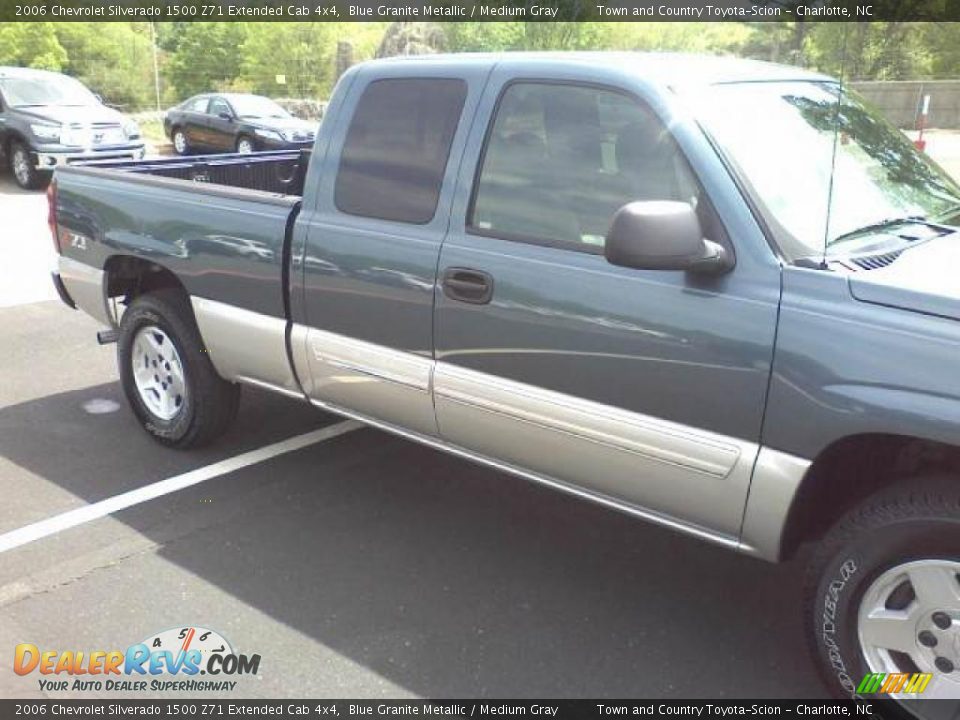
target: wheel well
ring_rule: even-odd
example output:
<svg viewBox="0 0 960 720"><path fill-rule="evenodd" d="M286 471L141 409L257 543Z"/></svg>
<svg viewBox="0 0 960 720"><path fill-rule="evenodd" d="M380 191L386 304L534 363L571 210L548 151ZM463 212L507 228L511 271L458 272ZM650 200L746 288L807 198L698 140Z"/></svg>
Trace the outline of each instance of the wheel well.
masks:
<svg viewBox="0 0 960 720"><path fill-rule="evenodd" d="M177 277L168 269L156 263L136 257L120 255L109 258L104 268L107 278L107 297L112 298L122 298L122 302L127 305L141 295L163 289L175 290L182 294L185 299L189 300L189 293Z"/></svg>
<svg viewBox="0 0 960 720"><path fill-rule="evenodd" d="M6 158L10 158L12 145L16 140L22 144L26 145L28 151L33 151L28 141L16 132L9 132L3 143L3 154Z"/></svg>
<svg viewBox="0 0 960 720"><path fill-rule="evenodd" d="M872 494L898 481L935 472L960 472L960 447L943 443L906 436L887 434L864 434L841 439L824 450L809 468L791 506L783 536L782 553L784 560L792 557L803 543L817 540L846 512Z"/></svg>

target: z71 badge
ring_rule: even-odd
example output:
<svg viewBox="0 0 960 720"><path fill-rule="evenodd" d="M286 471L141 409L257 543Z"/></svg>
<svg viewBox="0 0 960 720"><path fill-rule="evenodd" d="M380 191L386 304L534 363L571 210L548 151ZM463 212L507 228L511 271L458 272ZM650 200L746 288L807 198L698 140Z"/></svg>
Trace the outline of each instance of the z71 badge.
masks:
<svg viewBox="0 0 960 720"><path fill-rule="evenodd" d="M70 247L82 250L87 250L89 237L84 235L68 231L64 231Z"/></svg>

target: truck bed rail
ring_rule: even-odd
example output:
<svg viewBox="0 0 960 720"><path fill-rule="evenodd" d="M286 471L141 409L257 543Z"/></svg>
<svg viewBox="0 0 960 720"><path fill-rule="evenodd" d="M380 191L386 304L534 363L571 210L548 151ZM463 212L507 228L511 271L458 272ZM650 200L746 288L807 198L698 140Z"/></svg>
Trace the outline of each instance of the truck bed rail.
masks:
<svg viewBox="0 0 960 720"><path fill-rule="evenodd" d="M186 157L154 158L138 161L123 161L107 160L76 163L76 166L115 170L139 174L146 174L176 179L297 196L302 196L305 176L311 151L307 150L275 151L246 154L209 155Z"/></svg>

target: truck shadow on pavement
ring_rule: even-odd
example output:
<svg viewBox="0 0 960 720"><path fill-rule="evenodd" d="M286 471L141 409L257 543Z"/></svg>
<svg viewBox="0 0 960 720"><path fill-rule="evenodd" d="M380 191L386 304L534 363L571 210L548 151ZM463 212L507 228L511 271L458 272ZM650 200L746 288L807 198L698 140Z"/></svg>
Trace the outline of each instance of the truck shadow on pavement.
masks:
<svg viewBox="0 0 960 720"><path fill-rule="evenodd" d="M317 659L330 652L373 671L388 682L424 697L817 697L823 694L804 650L799 623L799 565L770 566L370 429L363 429L123 511L114 517L157 543L156 555L321 645ZM338 419L289 401L246 389L238 425L220 445L199 453L178 453L158 447L137 428L126 405L111 415L87 416L82 405L91 398L120 399L119 386L109 384L49 397L0 410L0 454L23 469L91 502ZM262 652L272 675L303 669L305 647L262 649L271 631L246 622L232 632L247 651ZM189 587L152 591L139 616L148 625L163 606L179 602L183 622L228 622L226 617L191 618L207 590ZM291 694L355 695L349 683L324 677L324 667L314 667ZM137 580L120 574L126 586L111 588L101 612L129 615L129 601L139 589Z"/></svg>

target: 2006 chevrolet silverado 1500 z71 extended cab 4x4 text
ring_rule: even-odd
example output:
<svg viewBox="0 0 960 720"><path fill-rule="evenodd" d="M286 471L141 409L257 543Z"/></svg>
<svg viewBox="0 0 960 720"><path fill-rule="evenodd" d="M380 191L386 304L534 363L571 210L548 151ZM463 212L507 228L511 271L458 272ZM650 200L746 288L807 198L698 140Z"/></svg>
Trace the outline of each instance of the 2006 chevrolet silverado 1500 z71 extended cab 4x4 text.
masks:
<svg viewBox="0 0 960 720"><path fill-rule="evenodd" d="M50 195L62 297L100 320L118 344L119 371L128 400L145 429L164 444L183 448L211 440L229 426L244 382L266 388L751 555L777 562L813 544L805 617L809 639L832 691L851 695L866 672L932 672L925 696L960 696L960 304L959 187L837 81L801 70L732 59L626 54L521 55L405 58L361 64L340 79L312 151L59 168Z"/></svg>

